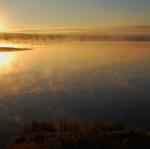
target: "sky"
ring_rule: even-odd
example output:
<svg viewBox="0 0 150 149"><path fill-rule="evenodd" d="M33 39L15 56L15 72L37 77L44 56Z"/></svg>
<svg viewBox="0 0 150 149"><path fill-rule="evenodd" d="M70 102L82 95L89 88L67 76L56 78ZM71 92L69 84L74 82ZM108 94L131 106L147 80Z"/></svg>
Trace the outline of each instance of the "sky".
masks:
<svg viewBox="0 0 150 149"><path fill-rule="evenodd" d="M4 26L10 29L14 29L37 28L41 27L46 28L91 28L106 27L115 26L150 25L150 0L0 0L0 26L4 24Z"/></svg>

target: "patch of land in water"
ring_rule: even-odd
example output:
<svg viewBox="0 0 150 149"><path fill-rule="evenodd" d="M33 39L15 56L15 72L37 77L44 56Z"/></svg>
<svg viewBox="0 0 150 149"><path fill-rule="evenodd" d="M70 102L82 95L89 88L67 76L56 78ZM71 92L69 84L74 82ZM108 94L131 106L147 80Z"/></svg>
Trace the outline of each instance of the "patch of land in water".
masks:
<svg viewBox="0 0 150 149"><path fill-rule="evenodd" d="M0 47L0 52L11 52L20 51L31 50L33 49L27 48L23 48L9 47Z"/></svg>

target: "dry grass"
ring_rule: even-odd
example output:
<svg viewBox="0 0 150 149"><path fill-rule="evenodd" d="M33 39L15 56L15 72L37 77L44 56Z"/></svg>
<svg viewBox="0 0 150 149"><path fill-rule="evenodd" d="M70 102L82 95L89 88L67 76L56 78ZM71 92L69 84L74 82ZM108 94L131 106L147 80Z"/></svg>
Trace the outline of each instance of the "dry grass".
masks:
<svg viewBox="0 0 150 149"><path fill-rule="evenodd" d="M146 131L134 129L130 129L119 124L106 124L99 122L98 121L89 123L85 126L81 126L79 123L75 122L62 122L58 123L42 122L37 122L35 121L29 124L28 124L21 129L13 140L11 140L7 147L7 149L79 149L83 148L90 149L140 149L149 149L150 147L150 133Z"/></svg>

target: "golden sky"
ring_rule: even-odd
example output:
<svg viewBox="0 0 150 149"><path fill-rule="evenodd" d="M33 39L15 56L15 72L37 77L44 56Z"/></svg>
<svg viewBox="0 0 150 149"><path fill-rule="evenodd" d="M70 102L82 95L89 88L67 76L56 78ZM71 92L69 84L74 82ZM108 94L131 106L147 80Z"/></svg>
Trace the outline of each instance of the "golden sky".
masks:
<svg viewBox="0 0 150 149"><path fill-rule="evenodd" d="M62 28L93 28L106 27L123 26L150 25L150 1L148 0L1 0L0 7L0 30L14 30L39 29Z"/></svg>

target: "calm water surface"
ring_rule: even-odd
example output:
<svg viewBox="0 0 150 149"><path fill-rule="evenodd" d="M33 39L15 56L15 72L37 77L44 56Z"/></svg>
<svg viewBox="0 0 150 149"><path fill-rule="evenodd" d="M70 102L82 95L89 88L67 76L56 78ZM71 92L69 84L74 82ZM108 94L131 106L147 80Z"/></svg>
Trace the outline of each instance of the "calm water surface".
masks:
<svg viewBox="0 0 150 149"><path fill-rule="evenodd" d="M85 121L95 119L124 122L131 126L150 128L150 47L150 43L122 43L118 42L114 43L108 42L104 43L98 42L75 42L69 43L61 43L49 45L27 45L34 50L27 51L11 52L1 52L0 55L0 131L0 137L6 138L11 134L26 121L37 119L38 120L55 120L68 118Z"/></svg>

